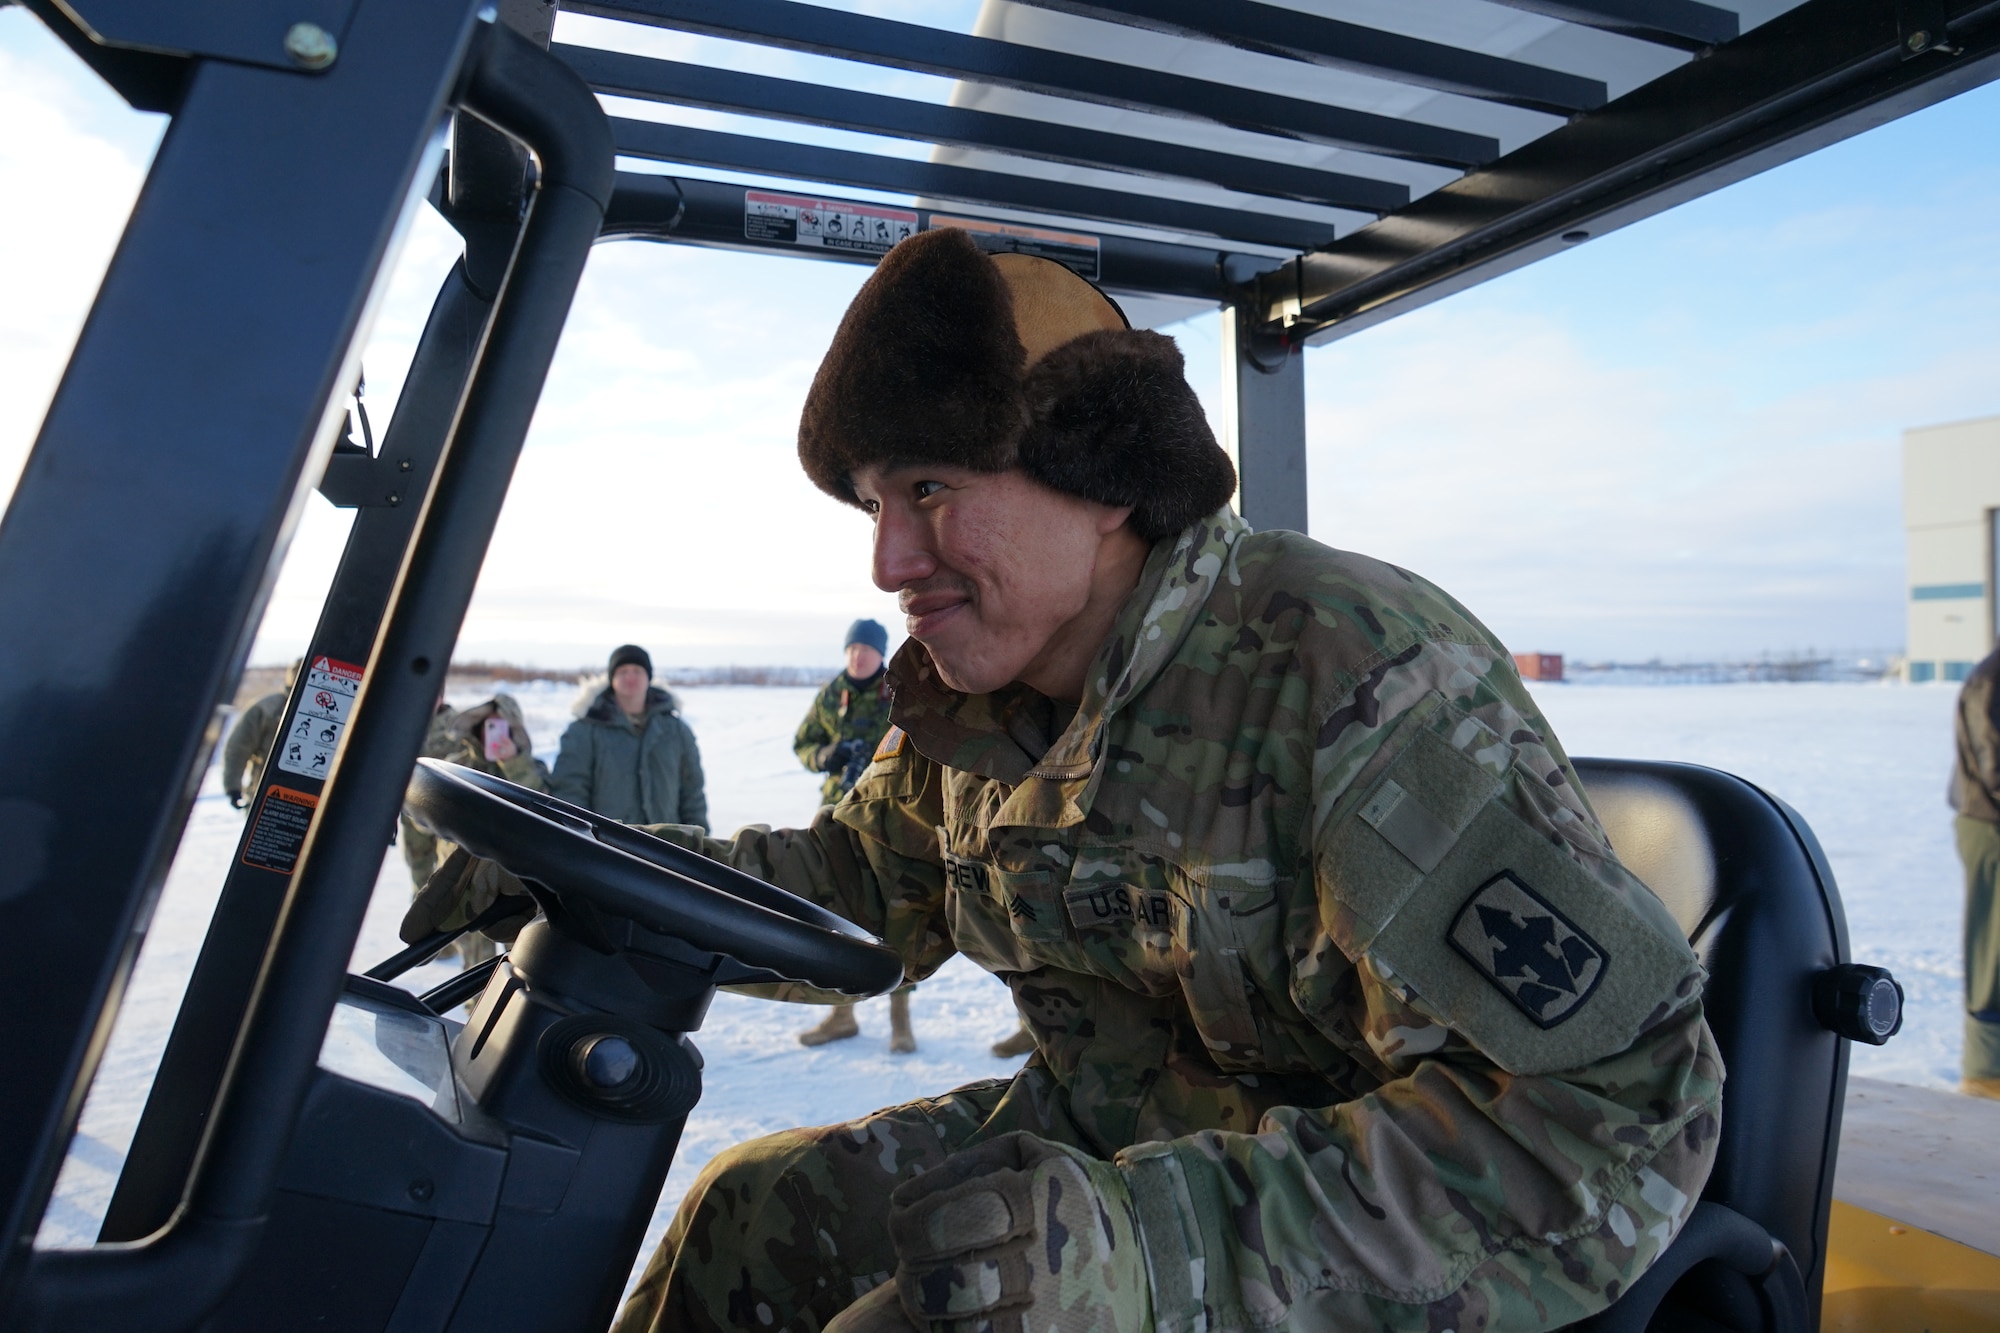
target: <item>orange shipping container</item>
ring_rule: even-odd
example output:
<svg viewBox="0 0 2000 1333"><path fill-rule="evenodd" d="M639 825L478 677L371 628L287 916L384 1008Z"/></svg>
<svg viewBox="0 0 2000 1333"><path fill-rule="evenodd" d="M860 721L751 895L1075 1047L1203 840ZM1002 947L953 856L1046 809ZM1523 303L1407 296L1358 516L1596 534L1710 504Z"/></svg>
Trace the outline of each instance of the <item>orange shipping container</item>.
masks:
<svg viewBox="0 0 2000 1333"><path fill-rule="evenodd" d="M1541 681L1562 681L1564 677L1564 660L1562 654L1532 653L1517 653L1512 656L1519 674L1524 680Z"/></svg>

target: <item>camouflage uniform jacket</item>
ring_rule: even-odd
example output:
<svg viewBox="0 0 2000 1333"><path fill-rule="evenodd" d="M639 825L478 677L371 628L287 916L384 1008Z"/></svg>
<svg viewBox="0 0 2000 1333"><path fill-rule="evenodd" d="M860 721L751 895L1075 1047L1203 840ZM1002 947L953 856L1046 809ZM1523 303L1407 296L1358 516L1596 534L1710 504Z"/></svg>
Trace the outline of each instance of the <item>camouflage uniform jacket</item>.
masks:
<svg viewBox="0 0 2000 1333"><path fill-rule="evenodd" d="M1996 691L1996 682L2000 682L2000 652L1995 652L1980 662L1964 681L1955 709L1955 764L1948 792L1949 804L1961 817L2000 825L2000 691Z"/></svg>
<svg viewBox="0 0 2000 1333"><path fill-rule="evenodd" d="M867 752L872 753L890 726L890 694L886 671L864 683L857 683L843 670L820 690L794 737L794 750L803 765L812 772L827 772L822 788L822 802L835 803L850 789L842 771L825 771L829 748L843 741L855 741Z"/></svg>
<svg viewBox="0 0 2000 1333"><path fill-rule="evenodd" d="M900 949L915 980L960 950L1010 984L1079 1139L1121 1164L1143 1223L1158 1328L1235 1328L1550 1329L1600 1309L1666 1246L1712 1165L1723 1070L1700 1011L1701 970L1666 908L1615 859L1561 749L1495 639L1449 596L1406 571L1282 532L1254 535L1226 511L1157 546L1066 723L1050 701L1020 687L969 697L946 689L914 640L893 664L896 725L851 795L801 830L744 829L732 841L668 834L841 911Z"/></svg>
<svg viewBox="0 0 2000 1333"><path fill-rule="evenodd" d="M233 798L247 791L254 797L258 790L264 765L281 723L288 696L285 692L275 692L259 699L243 710L225 741L222 760L222 782L225 793Z"/></svg>

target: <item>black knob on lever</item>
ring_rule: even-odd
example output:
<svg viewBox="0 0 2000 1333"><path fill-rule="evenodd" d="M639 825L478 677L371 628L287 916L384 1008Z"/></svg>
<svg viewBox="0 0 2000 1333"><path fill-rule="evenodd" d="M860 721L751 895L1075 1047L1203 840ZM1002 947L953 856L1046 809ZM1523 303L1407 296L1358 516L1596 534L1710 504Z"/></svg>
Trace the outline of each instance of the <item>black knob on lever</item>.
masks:
<svg viewBox="0 0 2000 1333"><path fill-rule="evenodd" d="M1904 990L1887 969L1866 964L1846 963L1824 970L1814 977L1812 993L1814 1015L1822 1026L1845 1039L1881 1046L1900 1031L1903 1020Z"/></svg>

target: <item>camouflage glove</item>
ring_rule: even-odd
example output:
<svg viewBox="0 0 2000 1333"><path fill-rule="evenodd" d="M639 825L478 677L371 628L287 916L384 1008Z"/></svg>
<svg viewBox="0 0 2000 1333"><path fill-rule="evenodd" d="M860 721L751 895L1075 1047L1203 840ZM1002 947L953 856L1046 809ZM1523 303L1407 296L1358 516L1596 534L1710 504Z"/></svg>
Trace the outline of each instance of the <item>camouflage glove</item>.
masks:
<svg viewBox="0 0 2000 1333"><path fill-rule="evenodd" d="M496 862L474 858L464 848L456 848L418 892L399 927L399 935L405 943L414 943L438 931L458 929L482 914L502 898L519 897L520 912L488 926L481 933L501 943L511 943L538 908L519 880Z"/></svg>
<svg viewBox="0 0 2000 1333"><path fill-rule="evenodd" d="M919 1331L953 1333L961 1328L1006 1333L1055 1328L1067 1333L1141 1333L1152 1328L1152 1299L1139 1224L1128 1188L1117 1166L1024 1133L1012 1133L953 1156L940 1168L905 1183L893 1193L887 1227L899 1260L895 1281L905 1313Z"/></svg>

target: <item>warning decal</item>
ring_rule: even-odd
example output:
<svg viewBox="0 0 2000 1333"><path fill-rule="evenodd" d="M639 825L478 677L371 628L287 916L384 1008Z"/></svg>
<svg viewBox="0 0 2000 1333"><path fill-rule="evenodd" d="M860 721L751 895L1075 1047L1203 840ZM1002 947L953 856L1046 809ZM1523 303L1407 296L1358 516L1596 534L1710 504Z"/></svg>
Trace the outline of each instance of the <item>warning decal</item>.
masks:
<svg viewBox="0 0 2000 1333"><path fill-rule="evenodd" d="M915 212L847 201L837 201L752 190L745 192L744 234L746 239L881 255L916 231L920 216Z"/></svg>
<svg viewBox="0 0 2000 1333"><path fill-rule="evenodd" d="M294 869L318 802L318 796L273 784L268 787L257 813L257 821L245 843L241 858L245 864L289 875Z"/></svg>
<svg viewBox="0 0 2000 1333"><path fill-rule="evenodd" d="M289 722L280 749L277 765L281 770L323 781L330 770L333 754L344 729L362 678L362 667L321 656L313 659L307 671L306 684L297 709Z"/></svg>
<svg viewBox="0 0 2000 1333"><path fill-rule="evenodd" d="M1100 279L1100 241L1097 236L1028 225L933 214L926 228L956 227L965 231L987 253L1018 253L1049 259L1062 264L1086 279L1094 282Z"/></svg>

